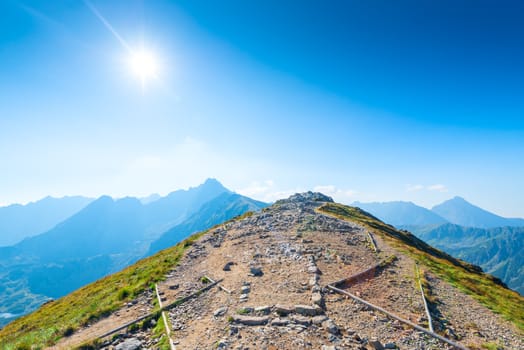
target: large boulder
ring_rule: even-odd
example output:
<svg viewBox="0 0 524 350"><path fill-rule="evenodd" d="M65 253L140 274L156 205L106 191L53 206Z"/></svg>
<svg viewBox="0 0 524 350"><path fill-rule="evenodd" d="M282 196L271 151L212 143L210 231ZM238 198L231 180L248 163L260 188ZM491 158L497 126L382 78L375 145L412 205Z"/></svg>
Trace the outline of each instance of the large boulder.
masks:
<svg viewBox="0 0 524 350"><path fill-rule="evenodd" d="M142 343L139 339L135 338L130 338L119 344L115 347L115 350L137 350L142 349Z"/></svg>

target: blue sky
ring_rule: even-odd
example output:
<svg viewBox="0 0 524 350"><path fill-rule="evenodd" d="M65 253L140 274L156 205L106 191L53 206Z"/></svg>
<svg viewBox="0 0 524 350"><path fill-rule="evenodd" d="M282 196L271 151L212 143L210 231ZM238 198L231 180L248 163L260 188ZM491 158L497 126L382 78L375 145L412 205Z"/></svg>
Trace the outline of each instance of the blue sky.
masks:
<svg viewBox="0 0 524 350"><path fill-rule="evenodd" d="M144 195L197 185L209 177L216 177L227 187L262 200L273 200L299 190L320 189L342 202L408 200L428 207L456 195L502 215L524 217L524 21L524 5L518 1L272 1L188 1L137 0L89 1L119 35L115 35L83 0L7 0L0 2L0 203L26 202L48 195ZM143 46L154 52L159 62L158 75L143 86L128 68L129 49Z"/></svg>

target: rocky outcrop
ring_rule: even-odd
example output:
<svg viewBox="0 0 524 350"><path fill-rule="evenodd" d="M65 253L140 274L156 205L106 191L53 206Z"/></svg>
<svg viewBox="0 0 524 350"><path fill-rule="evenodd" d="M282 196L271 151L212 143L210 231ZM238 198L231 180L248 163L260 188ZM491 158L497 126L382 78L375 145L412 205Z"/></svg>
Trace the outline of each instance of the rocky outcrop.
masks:
<svg viewBox="0 0 524 350"><path fill-rule="evenodd" d="M415 323L423 322L424 310L418 287L413 283L414 259L395 246L391 246L378 235L374 236L380 249L379 253L370 250L366 229L357 224L321 214L317 210L319 206L332 201L330 197L310 192L295 195L251 216L224 224L210 231L190 247L187 254L159 286L168 304L201 290L204 285L202 275L219 282L222 288L211 288L169 310L168 319L172 332L171 337L179 349L321 349L325 350L346 349L450 349L449 346L409 328L379 312L342 295L334 293L326 286L340 280L340 288L348 288L351 292ZM509 349L524 348L524 343L520 334L505 321L448 284L438 280L433 291L442 297L440 307L449 316L440 331L453 333L463 342L499 342ZM159 338L150 331L144 331L143 347L153 349ZM376 265L389 256L397 256L394 263L364 274L358 274ZM460 302L475 311L475 315L469 315L458 307ZM120 338L119 343L108 343L104 349L112 349L124 341ZM466 329L462 325L474 323L480 329ZM348 279L352 275L360 278Z"/></svg>

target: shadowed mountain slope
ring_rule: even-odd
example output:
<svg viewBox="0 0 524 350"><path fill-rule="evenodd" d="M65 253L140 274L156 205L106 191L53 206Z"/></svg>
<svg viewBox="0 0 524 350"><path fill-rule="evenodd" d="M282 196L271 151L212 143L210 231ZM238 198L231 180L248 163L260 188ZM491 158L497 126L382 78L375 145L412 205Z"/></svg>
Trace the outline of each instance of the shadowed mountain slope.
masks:
<svg viewBox="0 0 524 350"><path fill-rule="evenodd" d="M38 201L24 205L16 204L4 207L0 207L0 246L7 246L15 244L27 237L36 235L51 229L56 225L82 209L92 201L92 199L79 196L57 198L47 197Z"/></svg>
<svg viewBox="0 0 524 350"><path fill-rule="evenodd" d="M257 211L267 206L267 204L249 198L241 195L229 192L225 192L202 206L200 210L187 219L183 223L172 228L151 244L148 256L161 250L174 245L192 234L203 230L213 226L249 211Z"/></svg>
<svg viewBox="0 0 524 350"><path fill-rule="evenodd" d="M431 225L438 225L447 223L447 220L435 213L425 208L418 206L411 202L395 201L397 202L386 202L380 203L376 202L368 203L354 202L352 205L360 208L372 214L381 220L395 226L408 225L418 225L422 226Z"/></svg>

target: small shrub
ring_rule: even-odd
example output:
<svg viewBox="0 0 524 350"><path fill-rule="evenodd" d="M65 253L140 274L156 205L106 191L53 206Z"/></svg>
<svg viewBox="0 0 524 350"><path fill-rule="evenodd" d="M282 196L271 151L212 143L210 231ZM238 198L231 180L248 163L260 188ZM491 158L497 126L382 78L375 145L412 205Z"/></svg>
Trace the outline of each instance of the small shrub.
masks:
<svg viewBox="0 0 524 350"><path fill-rule="evenodd" d="M493 350L500 350L504 348L494 343L490 342L491 343L485 343L481 345L482 349Z"/></svg>
<svg viewBox="0 0 524 350"><path fill-rule="evenodd" d="M71 326L67 327L62 333L64 337L69 337L74 334L75 330L75 328Z"/></svg>
<svg viewBox="0 0 524 350"><path fill-rule="evenodd" d="M118 291L117 297L119 300L123 300L129 297L131 293L129 289L124 287Z"/></svg>
<svg viewBox="0 0 524 350"><path fill-rule="evenodd" d="M128 332L130 333L134 333L138 331L140 327L139 326L137 323L133 323L135 324L131 324L128 328Z"/></svg>
<svg viewBox="0 0 524 350"><path fill-rule="evenodd" d="M154 327L154 326L158 324L158 319L157 315L153 315L153 316L146 319L141 323L140 327L142 330L146 330ZM155 320L155 322L152 321Z"/></svg>

